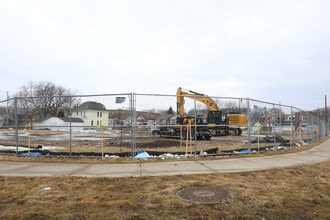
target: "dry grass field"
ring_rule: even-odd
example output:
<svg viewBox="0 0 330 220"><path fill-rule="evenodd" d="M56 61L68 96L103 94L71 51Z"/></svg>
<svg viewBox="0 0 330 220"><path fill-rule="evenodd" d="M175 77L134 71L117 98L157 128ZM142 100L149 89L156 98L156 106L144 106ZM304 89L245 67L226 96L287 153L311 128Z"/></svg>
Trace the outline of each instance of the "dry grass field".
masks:
<svg viewBox="0 0 330 220"><path fill-rule="evenodd" d="M153 177L106 178L84 178L63 176L59 177L0 177L0 219L330 219L330 161L324 163L286 168L260 171L224 174L217 173L204 175L188 175ZM234 198L231 202L214 204L196 204L183 201L176 196L176 192L186 186L220 186L229 190L234 194ZM41 190L46 187L51 187L46 191Z"/></svg>

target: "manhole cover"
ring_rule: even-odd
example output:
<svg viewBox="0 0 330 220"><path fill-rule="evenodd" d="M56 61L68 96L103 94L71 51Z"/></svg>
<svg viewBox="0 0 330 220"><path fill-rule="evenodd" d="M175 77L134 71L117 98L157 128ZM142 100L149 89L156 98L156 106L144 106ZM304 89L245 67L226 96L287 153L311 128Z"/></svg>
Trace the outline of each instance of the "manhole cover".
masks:
<svg viewBox="0 0 330 220"><path fill-rule="evenodd" d="M234 197L233 193L230 191L222 187L208 186L190 186L192 187L188 187L180 189L176 194L179 198L185 201L195 203L206 203L210 204L215 203L219 203L231 201Z"/></svg>

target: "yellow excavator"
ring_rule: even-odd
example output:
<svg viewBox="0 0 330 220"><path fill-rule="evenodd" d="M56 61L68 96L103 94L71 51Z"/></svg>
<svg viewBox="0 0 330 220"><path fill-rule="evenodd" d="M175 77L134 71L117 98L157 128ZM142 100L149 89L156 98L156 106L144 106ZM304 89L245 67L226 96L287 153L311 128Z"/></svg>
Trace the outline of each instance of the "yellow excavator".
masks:
<svg viewBox="0 0 330 220"><path fill-rule="evenodd" d="M246 115L241 113L233 113L223 114L223 110L219 109L215 101L207 95L199 93L189 90L184 90L180 87L179 87L176 94L177 100L177 111L178 115L177 122L179 124L188 124L200 126L207 126L211 134L217 136L237 135L241 135L242 131L240 127L247 125ZM208 114L206 120L202 118L187 116L186 117L184 113L184 109L185 97L201 102L208 107Z"/></svg>

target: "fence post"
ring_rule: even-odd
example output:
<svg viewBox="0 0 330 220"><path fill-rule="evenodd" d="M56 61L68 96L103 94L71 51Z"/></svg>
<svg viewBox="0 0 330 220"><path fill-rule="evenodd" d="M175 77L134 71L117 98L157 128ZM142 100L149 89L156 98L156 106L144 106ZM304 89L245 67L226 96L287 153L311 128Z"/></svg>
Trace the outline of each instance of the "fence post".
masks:
<svg viewBox="0 0 330 220"><path fill-rule="evenodd" d="M294 138L294 132L293 117L293 113L292 106L290 107L291 109L291 115L290 124L291 122L290 129L290 137L291 135L290 148L294 147L293 146Z"/></svg>
<svg viewBox="0 0 330 220"><path fill-rule="evenodd" d="M15 97L14 100L14 108L15 113L14 117L15 121L15 133L16 149L16 156L18 156L18 117L17 102L17 97Z"/></svg>
<svg viewBox="0 0 330 220"><path fill-rule="evenodd" d="M72 155L72 98L70 95L69 104L69 146L70 150L69 154L71 158Z"/></svg>
<svg viewBox="0 0 330 220"><path fill-rule="evenodd" d="M251 112L249 100L249 96L247 99L247 117L248 133L248 150L250 154L251 152Z"/></svg>
<svg viewBox="0 0 330 220"><path fill-rule="evenodd" d="M314 141L313 138L313 132L314 134L312 123L312 115L309 111L307 114L308 114L308 126L309 134L308 141L310 142Z"/></svg>
<svg viewBox="0 0 330 220"><path fill-rule="evenodd" d="M313 143L316 139L315 134L315 129L314 116L315 115L311 114L311 119L312 133L312 137Z"/></svg>
<svg viewBox="0 0 330 220"><path fill-rule="evenodd" d="M326 125L325 120L321 120L322 131L322 135L321 138L324 138L326 135Z"/></svg>
<svg viewBox="0 0 330 220"><path fill-rule="evenodd" d="M131 144L130 142L131 148L131 157L133 158L135 156L136 150L136 139L135 128L136 124L135 122L136 114L136 110L135 103L136 105L135 95L136 94L132 93L130 95L130 112L131 132Z"/></svg>
<svg viewBox="0 0 330 220"><path fill-rule="evenodd" d="M6 127L8 127L9 123L9 102L8 104L9 100L9 94L8 96L9 92L7 90L7 94L6 107Z"/></svg>
<svg viewBox="0 0 330 220"><path fill-rule="evenodd" d="M195 118L194 122L195 120L194 125L194 135L195 133L194 137L195 153L195 157L197 154L197 141L196 143L197 137L197 126L198 126L196 122L197 122L197 114L196 99L196 94L194 94L194 118ZM191 131L191 126L190 128L190 133Z"/></svg>

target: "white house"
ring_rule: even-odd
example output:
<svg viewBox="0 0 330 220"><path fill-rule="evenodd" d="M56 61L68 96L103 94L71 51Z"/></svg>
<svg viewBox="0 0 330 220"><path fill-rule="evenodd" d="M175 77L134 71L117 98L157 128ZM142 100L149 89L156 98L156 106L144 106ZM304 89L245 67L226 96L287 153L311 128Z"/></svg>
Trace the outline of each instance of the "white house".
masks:
<svg viewBox="0 0 330 220"><path fill-rule="evenodd" d="M72 117L74 117L79 118L83 120L84 126L89 127L97 127L101 125L108 126L108 120L109 120L108 116L108 112L103 104L95 102L89 101L90 102L85 102L72 110Z"/></svg>
<svg viewBox="0 0 330 220"><path fill-rule="evenodd" d="M56 117L47 117L49 118L44 118L34 121L32 124L33 129L41 129L60 130L69 130L70 126L70 118ZM71 118L71 129L74 130L81 130L84 124L82 119L78 118Z"/></svg>

